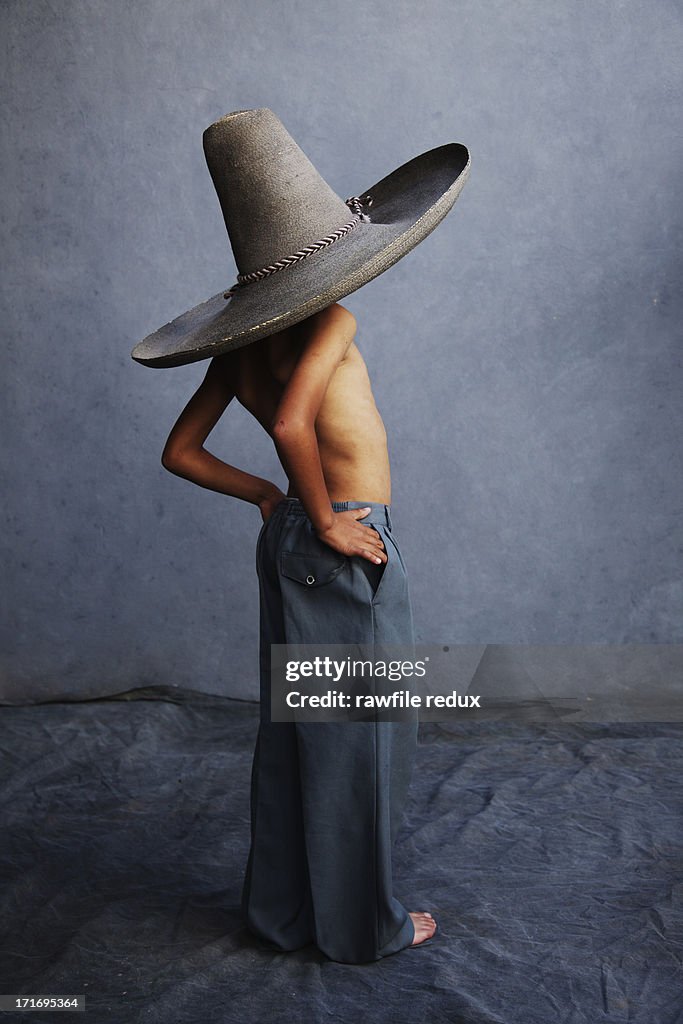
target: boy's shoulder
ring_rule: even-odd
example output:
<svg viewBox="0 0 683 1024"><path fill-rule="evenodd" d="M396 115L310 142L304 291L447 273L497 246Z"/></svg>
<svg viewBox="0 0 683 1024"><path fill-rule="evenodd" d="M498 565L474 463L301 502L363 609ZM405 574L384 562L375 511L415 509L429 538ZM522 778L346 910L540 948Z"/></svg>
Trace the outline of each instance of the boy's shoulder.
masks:
<svg viewBox="0 0 683 1024"><path fill-rule="evenodd" d="M321 310L317 315L331 323L342 323L348 326L356 327L356 321L354 315L344 306L337 302L335 302Z"/></svg>

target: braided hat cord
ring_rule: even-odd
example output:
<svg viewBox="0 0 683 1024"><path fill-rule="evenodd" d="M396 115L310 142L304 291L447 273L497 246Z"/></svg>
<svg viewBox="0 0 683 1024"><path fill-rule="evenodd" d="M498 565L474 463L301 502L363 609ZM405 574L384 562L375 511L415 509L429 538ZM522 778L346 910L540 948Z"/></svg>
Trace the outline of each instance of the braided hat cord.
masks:
<svg viewBox="0 0 683 1024"><path fill-rule="evenodd" d="M372 204L372 198L368 195L361 197L351 197L344 202L354 211L354 216L349 222L325 237L270 265L243 275L239 274L235 285L224 293L224 298L229 299L238 290L248 284L256 282L308 257L312 254L327 247L348 233L361 221L370 221L370 217L363 210L364 205L368 207Z"/></svg>

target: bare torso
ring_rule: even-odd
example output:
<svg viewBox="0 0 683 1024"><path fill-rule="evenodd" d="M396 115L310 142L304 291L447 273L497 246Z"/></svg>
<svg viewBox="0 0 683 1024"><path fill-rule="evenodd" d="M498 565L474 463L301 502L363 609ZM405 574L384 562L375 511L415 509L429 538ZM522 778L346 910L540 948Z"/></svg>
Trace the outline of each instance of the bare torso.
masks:
<svg viewBox="0 0 683 1024"><path fill-rule="evenodd" d="M390 470L386 431L375 403L365 362L355 342L351 341L345 356L332 376L317 416L315 426L321 462L330 500L372 501L391 504ZM299 345L294 330L285 330L233 351L230 355L232 380L236 380L236 396L241 405L253 415L269 435L281 396L298 359ZM289 483L288 495L298 497Z"/></svg>

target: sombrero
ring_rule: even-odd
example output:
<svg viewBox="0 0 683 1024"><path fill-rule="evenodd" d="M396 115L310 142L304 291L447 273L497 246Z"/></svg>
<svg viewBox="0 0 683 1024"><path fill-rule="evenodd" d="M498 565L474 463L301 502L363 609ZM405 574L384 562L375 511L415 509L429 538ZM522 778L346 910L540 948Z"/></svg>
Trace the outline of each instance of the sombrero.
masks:
<svg viewBox="0 0 683 1024"><path fill-rule="evenodd" d="M367 283L401 259L440 223L457 199L469 175L470 155L464 144L450 143L430 150L410 160L365 191L343 201L323 179L271 109L261 108L231 112L210 125L203 133L203 150L220 203L238 273L237 283L167 323L135 345L130 356L143 365L164 368L190 363L234 350L301 321Z"/></svg>

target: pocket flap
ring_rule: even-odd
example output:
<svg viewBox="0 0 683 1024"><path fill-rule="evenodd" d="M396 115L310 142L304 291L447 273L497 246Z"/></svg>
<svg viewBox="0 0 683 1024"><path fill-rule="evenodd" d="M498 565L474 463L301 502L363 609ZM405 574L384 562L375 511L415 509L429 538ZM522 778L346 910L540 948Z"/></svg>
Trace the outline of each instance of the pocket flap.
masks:
<svg viewBox="0 0 683 1024"><path fill-rule="evenodd" d="M325 585L333 580L345 568L347 557L331 550L329 554L324 553L316 554L291 551L281 551L281 570L282 574L307 586L314 587Z"/></svg>

